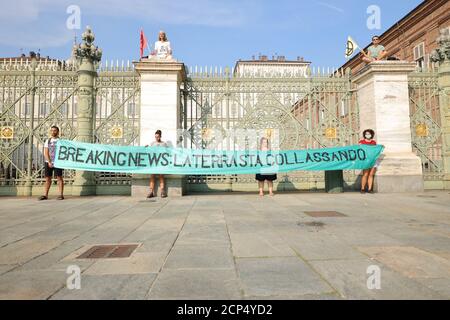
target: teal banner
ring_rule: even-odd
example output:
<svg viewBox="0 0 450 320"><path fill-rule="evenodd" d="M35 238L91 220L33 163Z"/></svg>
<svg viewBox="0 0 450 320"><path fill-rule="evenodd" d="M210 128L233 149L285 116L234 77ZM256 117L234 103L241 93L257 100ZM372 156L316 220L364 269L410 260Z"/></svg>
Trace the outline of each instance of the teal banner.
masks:
<svg viewBox="0 0 450 320"><path fill-rule="evenodd" d="M82 170L146 174L150 173L161 174L199 175L210 174L253 174L258 173L265 174L298 170L340 170L365 169L373 167L377 159L383 150L384 146L357 145L318 149L277 151L236 151L200 150L177 148L126 146L119 146L83 143L66 140L59 140L57 146L54 165L57 168Z"/></svg>

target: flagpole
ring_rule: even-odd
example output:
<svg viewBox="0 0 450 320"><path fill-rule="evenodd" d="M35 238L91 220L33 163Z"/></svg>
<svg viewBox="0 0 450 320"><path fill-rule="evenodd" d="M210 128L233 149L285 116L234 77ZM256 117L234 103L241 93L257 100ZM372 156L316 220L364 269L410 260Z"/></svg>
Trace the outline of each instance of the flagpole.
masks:
<svg viewBox="0 0 450 320"><path fill-rule="evenodd" d="M365 57L370 58L365 52L363 48L359 48L361 53L362 53Z"/></svg>
<svg viewBox="0 0 450 320"><path fill-rule="evenodd" d="M148 44L148 40L147 42L147 48L149 52L149 57L151 55L151 51Z"/></svg>

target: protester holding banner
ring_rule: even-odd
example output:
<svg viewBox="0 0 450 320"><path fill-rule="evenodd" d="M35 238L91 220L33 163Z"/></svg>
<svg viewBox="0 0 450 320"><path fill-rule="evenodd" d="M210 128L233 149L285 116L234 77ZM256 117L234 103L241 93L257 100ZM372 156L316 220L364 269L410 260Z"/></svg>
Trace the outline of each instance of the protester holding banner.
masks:
<svg viewBox="0 0 450 320"><path fill-rule="evenodd" d="M273 196L273 181L277 180L277 175L274 173L267 173L263 174L257 173L255 178L258 182L259 190L259 194L260 196L264 196L264 181L267 181L270 196ZM264 152L270 151L270 143L268 138L262 137L260 141L260 151L266 151Z"/></svg>
<svg viewBox="0 0 450 320"><path fill-rule="evenodd" d="M361 181L361 192L362 194L366 193L366 187L368 193L373 193L373 187L374 177L376 170L377 167L379 163L379 162L378 158L374 166L374 167L366 169L363 170L362 180ZM366 129L363 133L363 139L359 140L359 144L368 145L375 145L377 144L375 140L373 140L375 133L372 129Z"/></svg>
<svg viewBox="0 0 450 320"><path fill-rule="evenodd" d="M373 36L372 39L372 44L368 49L368 53L366 54L363 52L364 57L361 59L367 63L371 63L371 62L383 60L387 57L388 53L383 45L380 44L380 41L379 36Z"/></svg>
<svg viewBox="0 0 450 320"><path fill-rule="evenodd" d="M292 150L280 150L268 152L263 152L259 150L230 150L173 148L168 141L166 145L160 139L152 145L160 145L161 147L148 148L148 146L124 146L95 144L66 140L60 140L56 149L55 161L54 165L58 168L104 172L118 172L138 174L214 175L233 174L248 174L284 172L299 170L312 170L316 171L337 170L361 170L373 167L384 148L382 145L368 145L362 144L356 145L314 149Z"/></svg>
<svg viewBox="0 0 450 320"><path fill-rule="evenodd" d="M45 177L45 195L41 196L38 200L47 200L49 191L51 184L53 172L57 178L58 182L58 187L60 195L57 199L62 200L64 199L63 192L64 187L63 174L63 169L57 168L54 166L56 150L56 147L59 140L59 128L56 126L52 126L50 130L51 134L51 138L47 139L44 144L44 153L45 163L44 167Z"/></svg>
<svg viewBox="0 0 450 320"><path fill-rule="evenodd" d="M154 140L151 144L152 147L158 146L156 147L168 147L167 143L161 140L162 134L161 130L157 130L155 133L155 142ZM165 181L164 176L163 174L159 174L160 190L160 194L162 198L168 197L165 191ZM150 183L150 191L147 197L147 198L151 198L157 196L154 192L155 180L155 174L151 174Z"/></svg>

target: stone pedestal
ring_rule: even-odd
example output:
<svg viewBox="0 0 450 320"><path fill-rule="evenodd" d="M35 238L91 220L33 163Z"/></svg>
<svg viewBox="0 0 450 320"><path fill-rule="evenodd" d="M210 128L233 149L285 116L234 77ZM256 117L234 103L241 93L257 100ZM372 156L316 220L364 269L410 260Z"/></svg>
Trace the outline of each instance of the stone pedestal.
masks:
<svg viewBox="0 0 450 320"><path fill-rule="evenodd" d="M370 64L354 77L353 81L357 86L357 90L360 113L360 127L361 133L366 129L372 129L376 132L375 140L386 147L381 157L381 162L377 170L374 189L379 192L420 192L424 190L421 159L412 152L411 138L410 115L408 83L408 74L415 70L415 63L399 61L381 61Z"/></svg>
<svg viewBox="0 0 450 320"><path fill-rule="evenodd" d="M325 191L328 193L340 193L344 192L344 185L343 171L341 170L332 170L330 171L325 171Z"/></svg>
<svg viewBox="0 0 450 320"><path fill-rule="evenodd" d="M135 68L140 76L141 95L140 108L140 146L149 145L154 139L154 135L157 129L162 130L162 140L168 143L168 146L177 147L178 143L177 138L178 137L177 130L181 128L181 114L180 87L186 76L184 64L173 61L159 61L152 59L143 59L135 64ZM166 189L168 196L181 196L184 192L184 177L176 175L166 175ZM150 175L133 175L132 182L132 196L141 197L147 195L149 191L149 183ZM155 188L159 187L159 182L156 178Z"/></svg>

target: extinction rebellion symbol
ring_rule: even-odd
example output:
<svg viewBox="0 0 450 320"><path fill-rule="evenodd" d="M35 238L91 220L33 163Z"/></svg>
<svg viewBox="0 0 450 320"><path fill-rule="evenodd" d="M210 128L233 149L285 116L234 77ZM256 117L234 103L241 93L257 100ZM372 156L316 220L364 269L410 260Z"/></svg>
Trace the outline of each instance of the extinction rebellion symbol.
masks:
<svg viewBox="0 0 450 320"><path fill-rule="evenodd" d="M347 57L351 56L352 55L353 55L354 50L354 46L352 42L353 41L347 41L346 54Z"/></svg>

